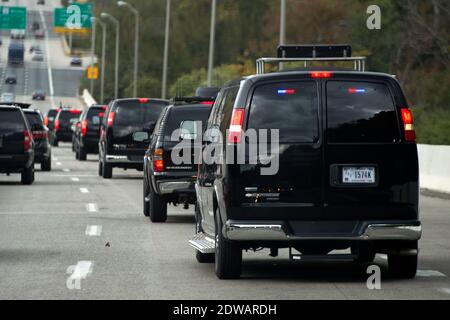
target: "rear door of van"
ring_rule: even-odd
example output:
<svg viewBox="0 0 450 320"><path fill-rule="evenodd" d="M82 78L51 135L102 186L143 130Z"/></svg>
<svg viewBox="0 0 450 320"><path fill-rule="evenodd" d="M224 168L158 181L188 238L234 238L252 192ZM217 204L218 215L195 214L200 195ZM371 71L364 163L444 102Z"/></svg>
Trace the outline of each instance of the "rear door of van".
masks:
<svg viewBox="0 0 450 320"><path fill-rule="evenodd" d="M415 141L405 141L401 110L407 106L399 85L391 77L355 76L341 74L323 82L322 87L324 105L325 133L324 157L325 163L324 172L327 176L325 186L325 208L327 217L333 220L415 220L418 215L418 166L417 147Z"/></svg>

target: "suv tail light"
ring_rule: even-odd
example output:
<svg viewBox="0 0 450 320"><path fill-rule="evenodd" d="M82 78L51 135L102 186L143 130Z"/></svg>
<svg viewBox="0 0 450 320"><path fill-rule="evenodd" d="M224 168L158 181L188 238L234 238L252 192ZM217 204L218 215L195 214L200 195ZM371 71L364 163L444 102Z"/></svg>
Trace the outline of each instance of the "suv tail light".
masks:
<svg viewBox="0 0 450 320"><path fill-rule="evenodd" d="M163 172L165 168L164 164L163 155L163 149L157 149L154 151L153 158L153 162L152 160L153 166L153 171L156 172Z"/></svg>
<svg viewBox="0 0 450 320"><path fill-rule="evenodd" d="M148 103L149 102L149 98L140 98L137 100L141 103Z"/></svg>
<svg viewBox="0 0 450 320"><path fill-rule="evenodd" d="M24 150L25 152L30 150L32 147L32 143L33 141L31 133L27 130L25 131L24 132Z"/></svg>
<svg viewBox="0 0 450 320"><path fill-rule="evenodd" d="M209 106L213 106L215 102L216 101L203 101L199 104Z"/></svg>
<svg viewBox="0 0 450 320"><path fill-rule="evenodd" d="M245 113L245 109L233 109L230 126L228 133L228 143L233 144L239 143L241 142L242 134L242 129Z"/></svg>
<svg viewBox="0 0 450 320"><path fill-rule="evenodd" d="M48 133L45 131L36 131L32 133L33 139L44 139L48 138Z"/></svg>
<svg viewBox="0 0 450 320"><path fill-rule="evenodd" d="M113 125L115 116L115 112L113 112L111 111L108 116L107 122L107 126L110 127Z"/></svg>
<svg viewBox="0 0 450 320"><path fill-rule="evenodd" d="M47 115L44 119L44 125L47 126L48 126L49 120Z"/></svg>
<svg viewBox="0 0 450 320"><path fill-rule="evenodd" d="M83 120L81 123L81 134L84 138L86 136L88 127L88 123L87 120Z"/></svg>
<svg viewBox="0 0 450 320"><path fill-rule="evenodd" d="M404 127L405 139L408 142L412 142L416 141L416 136L412 114L410 110L406 108L402 108L401 110L401 114Z"/></svg>
<svg viewBox="0 0 450 320"><path fill-rule="evenodd" d="M60 122L61 121L57 120L55 122L54 129L55 127L55 131L59 131L60 129Z"/></svg>

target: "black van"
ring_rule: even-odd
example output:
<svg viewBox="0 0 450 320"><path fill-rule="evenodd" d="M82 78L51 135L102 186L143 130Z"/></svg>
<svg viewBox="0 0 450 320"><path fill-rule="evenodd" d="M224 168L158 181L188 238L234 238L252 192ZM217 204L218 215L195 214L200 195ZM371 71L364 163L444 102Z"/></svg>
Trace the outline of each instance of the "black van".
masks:
<svg viewBox="0 0 450 320"><path fill-rule="evenodd" d="M120 99L112 101L107 108L101 127L99 146L99 175L106 179L112 178L113 168L117 167L125 169L130 169L143 170L144 155L149 143L149 139L154 129L156 123L163 109L169 104L168 100L141 98L133 99Z"/></svg>
<svg viewBox="0 0 450 320"><path fill-rule="evenodd" d="M144 215L149 216L152 222L165 222L167 218L167 203L183 204L185 209L188 209L190 204L196 204L195 185L197 170L195 157L201 153L201 137L212 106L215 98L187 97L179 97L174 99L173 104L165 108L157 123L144 159L143 203ZM173 155L180 156L179 161L173 161Z"/></svg>
<svg viewBox="0 0 450 320"><path fill-rule="evenodd" d="M387 253L390 272L399 277L412 278L416 274L418 255L418 241L421 237L422 228L419 219L419 182L418 157L412 116L401 88L394 76L388 74L365 72L365 60L361 58L349 58L347 54L341 61L353 61L356 70L346 71L329 69L316 71L315 69L264 74L264 62L292 62L287 58L260 59L258 63L258 74L229 83L222 89L210 114L204 144L204 155L215 151L216 162L200 164L196 187L199 211L197 233L190 243L196 250L199 262L210 260L215 253L216 274L220 278L236 278L241 274L242 249L271 248L271 256L277 256L279 248L289 248L291 259L302 260L320 257L331 258L330 252L337 249L351 249L351 253L344 258L371 263L377 253ZM255 143L248 131L269 129L265 152L260 149L255 156L250 150ZM239 163L239 152L243 151L245 161ZM299 61L311 61L300 56ZM258 137L260 142L265 132ZM327 58L314 58L320 61Z"/></svg>

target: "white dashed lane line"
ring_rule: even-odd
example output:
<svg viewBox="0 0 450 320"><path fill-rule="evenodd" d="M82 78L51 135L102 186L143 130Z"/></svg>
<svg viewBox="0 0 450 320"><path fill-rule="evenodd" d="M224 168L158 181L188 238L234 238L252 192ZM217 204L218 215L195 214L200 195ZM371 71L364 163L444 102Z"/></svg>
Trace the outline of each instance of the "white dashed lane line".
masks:
<svg viewBox="0 0 450 320"><path fill-rule="evenodd" d="M86 188L80 188L80 192L84 194L90 193L88 192L90 191Z"/></svg>
<svg viewBox="0 0 450 320"><path fill-rule="evenodd" d="M58 166L62 166L62 163L60 162L56 162L57 167Z"/></svg>
<svg viewBox="0 0 450 320"><path fill-rule="evenodd" d="M86 236L95 237L100 237L102 232L102 226L100 225L88 225L85 232Z"/></svg>
<svg viewBox="0 0 450 320"><path fill-rule="evenodd" d="M89 212L98 212L98 205L94 203L90 203L86 205L86 210Z"/></svg>
<svg viewBox="0 0 450 320"><path fill-rule="evenodd" d="M81 180L77 177L73 177L70 179L74 182L78 182Z"/></svg>

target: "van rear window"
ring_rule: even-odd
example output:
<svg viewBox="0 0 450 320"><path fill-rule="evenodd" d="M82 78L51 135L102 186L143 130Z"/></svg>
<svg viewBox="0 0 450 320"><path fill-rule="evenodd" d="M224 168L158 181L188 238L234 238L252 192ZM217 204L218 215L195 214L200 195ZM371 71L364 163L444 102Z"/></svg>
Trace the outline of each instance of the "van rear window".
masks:
<svg viewBox="0 0 450 320"><path fill-rule="evenodd" d="M394 103L388 87L384 84L378 83L339 81L329 81L327 84L327 134L328 142L335 143L391 143L399 140L399 127Z"/></svg>
<svg viewBox="0 0 450 320"><path fill-rule="evenodd" d="M318 92L315 82L306 81L304 82L297 82L275 83L257 87L254 93L250 109L248 128L257 130L264 129L279 129L280 143L310 143L317 142L319 138L318 99Z"/></svg>

